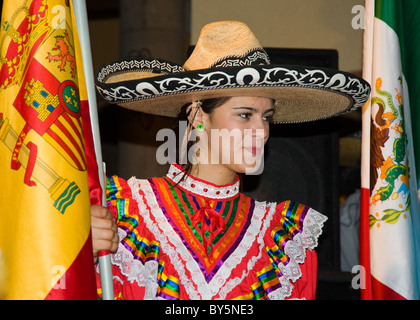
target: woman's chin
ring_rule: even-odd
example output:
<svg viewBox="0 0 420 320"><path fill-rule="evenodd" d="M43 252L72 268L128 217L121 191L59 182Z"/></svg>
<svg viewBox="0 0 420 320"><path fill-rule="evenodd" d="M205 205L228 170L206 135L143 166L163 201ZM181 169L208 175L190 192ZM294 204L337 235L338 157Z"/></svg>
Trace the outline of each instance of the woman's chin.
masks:
<svg viewBox="0 0 420 320"><path fill-rule="evenodd" d="M234 165L236 173L240 173L248 175L257 175L262 174L264 165L263 166L263 161L257 161L255 162L250 164L246 163L240 164L236 164Z"/></svg>

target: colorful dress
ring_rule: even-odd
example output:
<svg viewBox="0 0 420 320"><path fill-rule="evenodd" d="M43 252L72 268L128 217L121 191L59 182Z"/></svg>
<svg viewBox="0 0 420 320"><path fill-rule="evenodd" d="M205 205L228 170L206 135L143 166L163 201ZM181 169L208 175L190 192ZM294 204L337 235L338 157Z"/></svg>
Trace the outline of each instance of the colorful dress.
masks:
<svg viewBox="0 0 420 320"><path fill-rule="evenodd" d="M239 192L239 177L231 184L218 186L186 174L179 165L172 164L166 176L144 180L133 178L127 181L114 176L107 179L107 191L108 205L117 222L120 241L118 251L111 256L114 281L114 291L116 299L205 299L284 299L288 298L315 299L317 267L317 257L314 250L326 217L314 210L297 202L285 201L277 204L257 201ZM101 296L100 282L98 274L98 292Z"/></svg>

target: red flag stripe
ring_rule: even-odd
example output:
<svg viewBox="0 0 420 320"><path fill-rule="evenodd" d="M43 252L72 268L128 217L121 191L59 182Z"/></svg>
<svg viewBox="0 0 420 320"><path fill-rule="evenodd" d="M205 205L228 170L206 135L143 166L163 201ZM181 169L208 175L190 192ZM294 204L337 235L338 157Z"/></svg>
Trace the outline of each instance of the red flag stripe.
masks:
<svg viewBox="0 0 420 320"><path fill-rule="evenodd" d="M375 297L376 300L406 300L406 298L405 298L376 279L372 275L371 279L372 285L372 292Z"/></svg>
<svg viewBox="0 0 420 320"><path fill-rule="evenodd" d="M92 242L91 233L89 236L77 257L61 278L58 283L63 283L62 287L59 285L51 290L45 299L46 300L97 300L97 293L91 288L96 288L96 276L93 263L92 246Z"/></svg>
<svg viewBox="0 0 420 320"><path fill-rule="evenodd" d="M87 101L81 101L81 109L83 121L84 142L85 146L86 154L87 169L88 173L88 180L90 199L91 204L101 205L106 206L106 203L102 203L102 196L103 192L102 188L100 184L98 163L95 154L93 136L90 123L91 123L89 111L89 105Z"/></svg>
<svg viewBox="0 0 420 320"><path fill-rule="evenodd" d="M365 188L361 188L361 198L360 205L361 203L360 218L360 254L360 263L364 270L364 281L365 287L360 289L361 295L362 300L372 300L372 286L371 282L370 261L370 257L369 218L369 210L370 190Z"/></svg>

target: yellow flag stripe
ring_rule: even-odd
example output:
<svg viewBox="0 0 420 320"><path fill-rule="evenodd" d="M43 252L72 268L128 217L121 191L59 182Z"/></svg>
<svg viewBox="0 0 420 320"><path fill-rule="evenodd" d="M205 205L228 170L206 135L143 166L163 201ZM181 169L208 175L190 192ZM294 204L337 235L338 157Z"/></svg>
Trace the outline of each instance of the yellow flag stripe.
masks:
<svg viewBox="0 0 420 320"><path fill-rule="evenodd" d="M7 121L2 124L0 142L0 183L3 187L1 197L1 209L5 214L0 214L0 254L7 277L6 289L1 299L44 299L58 283L64 294L68 284L78 280L65 278L61 281L62 277L76 260L89 237L90 229L90 206L84 148L82 118L77 118L77 107L67 115L63 114L55 119L56 123L44 130L42 134L32 128L23 141L18 161L22 161L20 168L12 170L10 165L13 152L20 132L27 124L40 123L40 119L30 119L31 115L25 111L27 100L18 101L22 107L18 111L16 102L21 93L31 89L29 81L36 72L36 79L46 88L56 88L57 84L71 81L79 89L81 99L86 98L82 66L77 65L77 76L72 75L69 61L62 72L57 67L61 62L44 60L50 51L58 60L61 50L56 41L63 41L69 48L74 44L75 50L70 52L79 64L77 28L68 0L29 0L25 1L3 0L2 25L8 28L0 28L0 50L3 60L11 64L9 68L0 62L0 112ZM31 179L36 181L36 186L28 186L24 181L30 149L26 146L30 142L37 147L35 164ZM48 117L56 114L46 114L43 123L50 123ZM57 39L56 35L65 35ZM61 140L61 145L54 138Z"/></svg>

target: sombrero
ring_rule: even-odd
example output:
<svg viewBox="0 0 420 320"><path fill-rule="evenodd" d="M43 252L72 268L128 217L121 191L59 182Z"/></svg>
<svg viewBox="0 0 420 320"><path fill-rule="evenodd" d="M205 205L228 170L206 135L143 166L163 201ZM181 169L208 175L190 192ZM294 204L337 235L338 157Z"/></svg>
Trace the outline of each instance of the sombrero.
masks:
<svg viewBox="0 0 420 320"><path fill-rule="evenodd" d="M370 86L366 81L352 74L331 69L323 68L271 64L268 55L247 25L237 21L221 21L208 24L202 30L193 52L183 66L158 59L124 59L103 66L97 74L96 85L99 92L107 102L130 109L153 114L174 117L178 115L181 106L195 101L219 97L244 96L258 96L271 98L275 100L274 122L281 123L303 122L328 118L355 110L366 102L370 93Z"/></svg>

